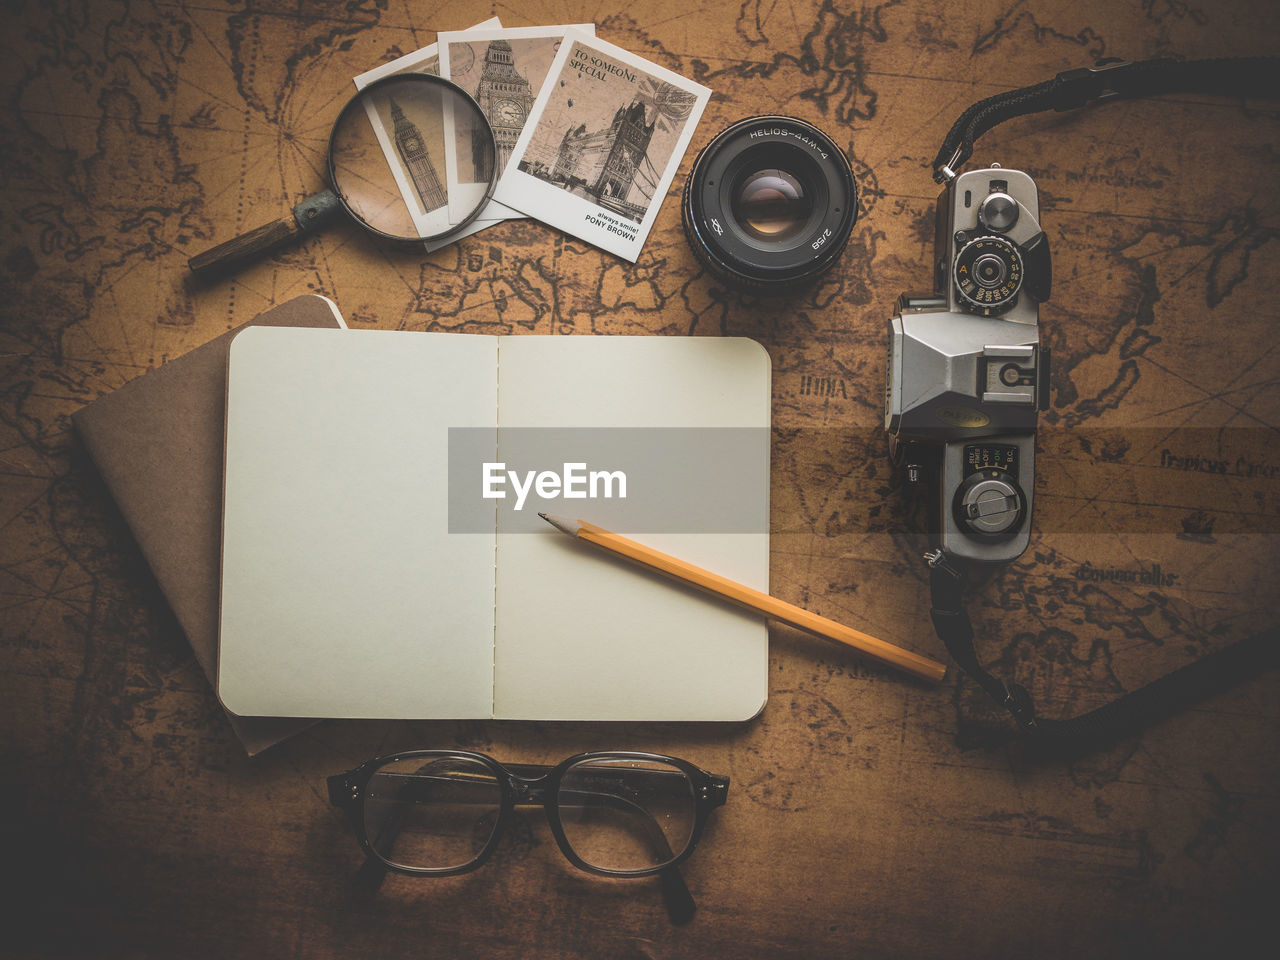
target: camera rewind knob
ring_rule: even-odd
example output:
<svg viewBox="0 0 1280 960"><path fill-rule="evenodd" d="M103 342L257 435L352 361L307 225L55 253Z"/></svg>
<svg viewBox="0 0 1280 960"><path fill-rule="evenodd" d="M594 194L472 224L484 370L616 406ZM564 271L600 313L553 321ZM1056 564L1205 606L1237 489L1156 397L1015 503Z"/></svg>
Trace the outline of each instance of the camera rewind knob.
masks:
<svg viewBox="0 0 1280 960"><path fill-rule="evenodd" d="M1009 194L995 191L982 200L978 210L978 220L989 230L999 233L1005 233L1017 223L1019 216L1019 205Z"/></svg>

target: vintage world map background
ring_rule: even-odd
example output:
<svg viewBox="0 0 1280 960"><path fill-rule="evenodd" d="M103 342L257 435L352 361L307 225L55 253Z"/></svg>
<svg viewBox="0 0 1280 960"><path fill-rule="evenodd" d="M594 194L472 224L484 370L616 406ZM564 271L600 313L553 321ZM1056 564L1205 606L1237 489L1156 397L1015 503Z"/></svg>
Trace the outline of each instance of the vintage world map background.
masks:
<svg viewBox="0 0 1280 960"><path fill-rule="evenodd" d="M329 722L248 761L69 423L75 410L284 300L313 291L332 297L352 327L489 333L750 336L766 345L774 364L772 592L937 658L913 512L890 472L880 431L886 318L898 293L927 287L935 192L927 167L952 120L974 100L1107 58L1280 54L1280 8L1266 2L819 2L450 4L409 0L5 3L0 116L0 712L6 858L19 878L0 948L17 956L395 956L737 957L1174 955L1247 946L1268 924L1278 890L1280 676L1262 676L1146 732L1081 758L1037 763L986 735L1001 720L966 679L927 689L783 627L772 630L770 700L762 717L743 726ZM1051 411L1042 416L1036 531L1026 556L982 586L971 605L984 658L1032 689L1046 715L1076 714L1275 622L1280 465L1276 303L1280 301L1280 104L1182 95L1015 120L980 141L973 160L1026 169L1037 180L1056 273L1041 325L1055 356ZM734 293L701 271L683 239L677 203L690 155L635 266L530 221L508 221L432 255L386 247L344 224L229 279L199 286L188 277L186 258L280 214L321 186L324 138L356 74L496 13L507 26L595 21L598 35L713 89L693 149L743 115L785 113L815 122L848 152L862 203L850 247L824 283L795 297L766 301ZM393 878L371 899L351 891L359 854L322 778L394 747L465 746L515 760L552 762L584 748L656 749L733 777L729 798L685 872L701 911L687 928L669 926L655 885L594 879L564 864L544 824L532 819L483 871L437 882Z"/></svg>

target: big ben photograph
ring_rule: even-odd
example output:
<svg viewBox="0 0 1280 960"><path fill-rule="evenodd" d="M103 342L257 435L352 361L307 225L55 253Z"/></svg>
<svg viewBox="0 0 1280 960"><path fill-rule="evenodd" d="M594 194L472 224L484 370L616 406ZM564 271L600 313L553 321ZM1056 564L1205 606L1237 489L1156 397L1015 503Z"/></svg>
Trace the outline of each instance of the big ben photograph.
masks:
<svg viewBox="0 0 1280 960"><path fill-rule="evenodd" d="M440 34L440 73L474 97L493 130L500 170L505 168L562 41L566 26L479 29ZM458 184L487 183L489 177L479 177L469 132L457 129L449 158L449 189ZM587 24L574 27L594 34L594 26Z"/></svg>
<svg viewBox="0 0 1280 960"><path fill-rule="evenodd" d="M417 229L425 236L441 232L448 224L448 196L445 172L446 134L438 96L424 97L418 92L400 90L392 93L375 92L370 100L371 122L375 116L385 158L395 174L401 197Z"/></svg>
<svg viewBox="0 0 1280 960"><path fill-rule="evenodd" d="M406 116L403 110L393 97L389 99L393 129L393 142L410 175L410 179L425 211L430 212L445 205L447 197L418 126Z"/></svg>

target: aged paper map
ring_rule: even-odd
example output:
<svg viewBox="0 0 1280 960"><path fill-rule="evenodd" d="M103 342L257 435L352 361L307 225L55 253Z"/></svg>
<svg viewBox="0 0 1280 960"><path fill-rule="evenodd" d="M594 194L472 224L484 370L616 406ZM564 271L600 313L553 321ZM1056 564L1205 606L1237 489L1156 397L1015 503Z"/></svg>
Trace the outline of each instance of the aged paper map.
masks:
<svg viewBox="0 0 1280 960"><path fill-rule="evenodd" d="M928 290L936 192L927 167L952 121L974 100L1109 58L1280 54L1280 9L1266 2L850 1L841 0L457 5L409 0L63 0L6 4L0 75L0 284L0 665L8 825L24 874L14 956L864 957L1195 956L1245 949L1271 917L1280 864L1280 676L1259 677L1145 732L1079 758L1037 763L990 733L1005 722L979 689L953 671L939 688L914 683L785 627L771 630L770 702L755 722L726 726L331 721L248 761L69 423L73 411L294 295L331 296L351 327L500 334L743 336L761 341L773 359L772 593L911 649L945 660L930 625L920 512L889 468L881 426L887 319L900 292ZM1013 120L979 140L970 168L996 161L1034 176L1053 255L1054 289L1040 322L1055 357L1050 409L1041 416L1034 534L1027 554L977 587L969 604L983 660L1030 689L1046 716L1078 714L1276 622L1280 523L1280 102L1183 94ZM192 282L186 258L277 217L322 188L328 130L359 74L494 14L508 27L594 21L598 36L710 88L714 93L638 261L631 265L532 220L506 221L431 254L385 245L345 222L215 283ZM731 776L732 789L684 872L700 911L690 926L670 927L655 882L597 879L564 863L537 809L482 871L438 881L391 877L370 897L350 886L362 855L324 793L324 777L395 749L461 746L515 761L552 762L584 749L652 749ZM700 269L682 234L678 199L695 152L728 123L753 114L795 115L818 125L848 153L861 208L848 249L822 283L791 297L764 300L730 290Z"/></svg>

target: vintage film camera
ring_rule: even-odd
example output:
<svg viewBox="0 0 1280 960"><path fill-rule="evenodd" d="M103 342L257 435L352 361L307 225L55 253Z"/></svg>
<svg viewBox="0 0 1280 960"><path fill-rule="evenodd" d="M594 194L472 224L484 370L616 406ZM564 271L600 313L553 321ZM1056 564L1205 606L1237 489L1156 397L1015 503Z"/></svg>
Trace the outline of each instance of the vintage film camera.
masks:
<svg viewBox="0 0 1280 960"><path fill-rule="evenodd" d="M1037 311L1050 294L1051 267L1048 241L1040 226L1036 185L1028 174L993 166L968 172L948 182L938 200L931 294L900 296L890 322L885 419L894 464L904 468L908 481L928 483L931 493L931 525L945 557L988 563L1009 562L1021 555L1029 543L1034 483L1035 432L1038 411L1048 406L1049 352L1040 342Z"/></svg>
<svg viewBox="0 0 1280 960"><path fill-rule="evenodd" d="M961 669L1012 715L1021 730L1039 742L1079 748L1134 731L1280 661L1280 631L1266 629L1110 702L1070 719L1039 718L1028 689L988 672L977 655L974 626L964 608L969 571L1016 560L1031 543L1037 413L1049 406L1050 356L1039 335L1039 306L1051 296L1050 243L1040 227L1037 189L1030 175L996 165L958 175L977 138L1007 120L1043 111L1068 111L1094 103L1165 93L1193 92L1236 97L1275 95L1279 57L1102 61L1031 86L1001 92L970 105L952 125L933 163L934 181L946 184L937 202L931 293L900 296L890 321L885 420L892 456L911 482L929 484L931 509L930 614L936 632ZM757 294L792 292L823 275L844 248L856 217L856 192L847 162L834 142L805 122L780 116L741 120L717 136L698 157L684 193L683 220L693 250L710 274L727 284Z"/></svg>

